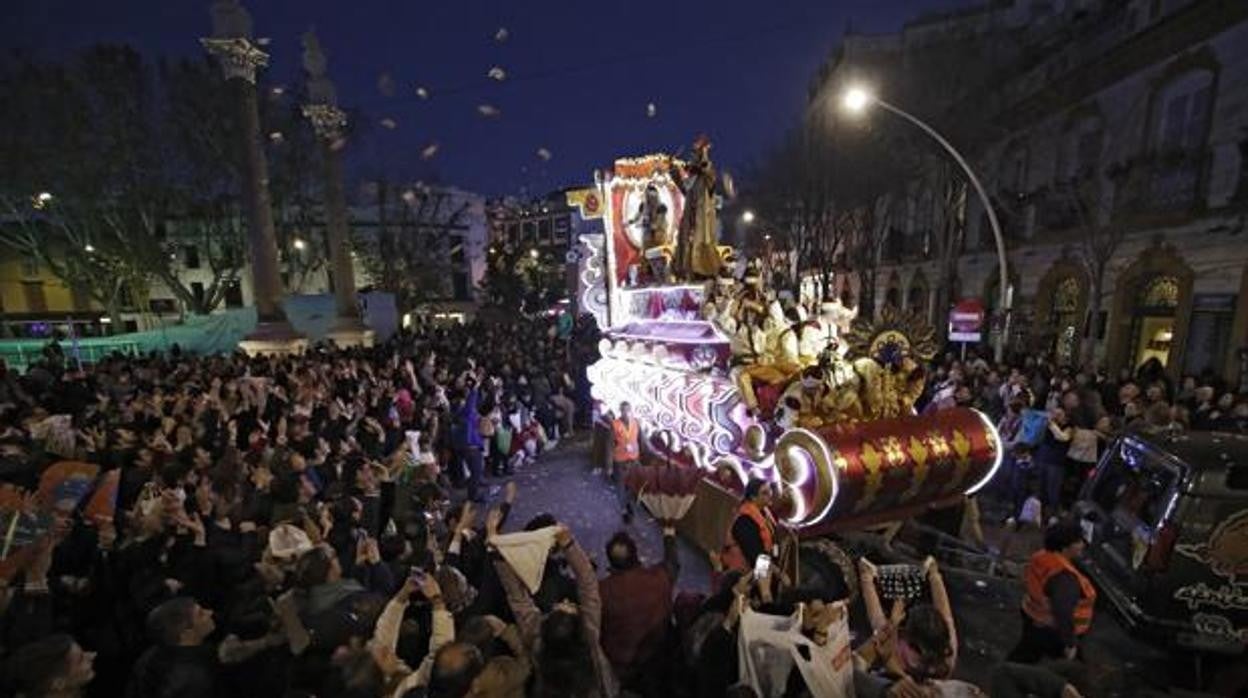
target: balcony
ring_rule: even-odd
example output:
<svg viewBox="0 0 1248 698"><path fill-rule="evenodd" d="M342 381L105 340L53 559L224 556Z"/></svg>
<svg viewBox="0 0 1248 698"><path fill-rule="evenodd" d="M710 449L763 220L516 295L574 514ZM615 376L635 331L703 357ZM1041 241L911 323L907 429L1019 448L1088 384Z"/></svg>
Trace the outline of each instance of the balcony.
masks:
<svg viewBox="0 0 1248 698"><path fill-rule="evenodd" d="M1116 214L1128 216L1143 215L1190 214L1200 208L1205 178L1205 171L1209 161L1208 151L1180 151L1152 154L1137 162L1121 166L1117 173L1122 179L1125 195L1120 199Z"/></svg>

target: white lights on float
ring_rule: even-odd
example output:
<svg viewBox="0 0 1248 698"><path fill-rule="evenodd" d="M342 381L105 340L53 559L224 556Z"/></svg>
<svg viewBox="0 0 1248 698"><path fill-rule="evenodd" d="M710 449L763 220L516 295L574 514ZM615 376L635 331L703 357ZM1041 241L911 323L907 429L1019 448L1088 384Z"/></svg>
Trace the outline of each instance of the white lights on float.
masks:
<svg viewBox="0 0 1248 698"><path fill-rule="evenodd" d="M986 437L991 439L994 452L994 462L987 474L978 482L966 491L966 495L970 496L975 494L992 480L1003 462L1003 450L1000 435L990 419L984 414L977 410L972 410L984 424L986 431Z"/></svg>

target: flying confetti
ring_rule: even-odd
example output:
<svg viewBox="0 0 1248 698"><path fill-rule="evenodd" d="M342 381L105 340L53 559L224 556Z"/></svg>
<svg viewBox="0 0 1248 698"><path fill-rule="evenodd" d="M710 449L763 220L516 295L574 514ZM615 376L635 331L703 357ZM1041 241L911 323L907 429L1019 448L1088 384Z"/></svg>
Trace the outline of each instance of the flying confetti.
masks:
<svg viewBox="0 0 1248 698"><path fill-rule="evenodd" d="M378 77L377 86L379 92L386 97L393 97L395 93L395 82L389 73L382 72Z"/></svg>
<svg viewBox="0 0 1248 698"><path fill-rule="evenodd" d="M498 66L494 66L488 71L487 76L492 79L500 82L506 80L506 73L504 69Z"/></svg>
<svg viewBox="0 0 1248 698"><path fill-rule="evenodd" d="M494 40L499 43L505 42L509 37L509 30L505 27L500 27L496 32L494 36Z"/></svg>
<svg viewBox="0 0 1248 698"><path fill-rule="evenodd" d="M416 89L416 94L420 99L424 100L429 98L429 92L426 88L422 86L418 86Z"/></svg>
<svg viewBox="0 0 1248 698"><path fill-rule="evenodd" d="M346 144L346 140L343 138L337 138L331 142L329 146L332 151L339 151L343 149Z"/></svg>
<svg viewBox="0 0 1248 698"><path fill-rule="evenodd" d="M274 131L269 134L269 140L275 144L280 144L283 142L284 138L283 134L279 131Z"/></svg>
<svg viewBox="0 0 1248 698"><path fill-rule="evenodd" d="M537 150L536 153L539 158L544 161L550 161L552 157L552 154L547 148L543 147Z"/></svg>
<svg viewBox="0 0 1248 698"><path fill-rule="evenodd" d="M387 129L394 130L397 126L397 122L391 118L387 117L380 120L380 124Z"/></svg>
<svg viewBox="0 0 1248 698"><path fill-rule="evenodd" d="M284 92L284 87L279 85L280 86L275 86L271 88L271 92L272 96L276 97L280 97Z"/></svg>
<svg viewBox="0 0 1248 698"><path fill-rule="evenodd" d="M422 149L421 154L422 159L428 160L436 155L439 149L439 143L434 142Z"/></svg>
<svg viewBox="0 0 1248 698"><path fill-rule="evenodd" d="M647 117L652 118L656 117L657 111L656 104L652 102L647 104L646 111Z"/></svg>
<svg viewBox="0 0 1248 698"><path fill-rule="evenodd" d="M500 110L492 105L486 104L482 104L477 107L477 110L480 115L487 118L495 118L501 115Z"/></svg>
<svg viewBox="0 0 1248 698"><path fill-rule="evenodd" d="M401 197L406 203L410 205L414 205L417 199L417 193L410 189L407 189L402 193Z"/></svg>
<svg viewBox="0 0 1248 698"><path fill-rule="evenodd" d="M731 172L725 171L721 175L721 180L723 187L725 193L729 199L735 199L737 195L735 185L735 181Z"/></svg>

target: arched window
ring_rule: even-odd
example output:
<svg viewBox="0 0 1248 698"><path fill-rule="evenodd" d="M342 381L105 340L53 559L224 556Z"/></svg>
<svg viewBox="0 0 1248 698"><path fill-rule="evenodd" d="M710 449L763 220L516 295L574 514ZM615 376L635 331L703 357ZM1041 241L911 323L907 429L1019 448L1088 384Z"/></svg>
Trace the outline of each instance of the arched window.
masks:
<svg viewBox="0 0 1248 698"><path fill-rule="evenodd" d="M1213 94L1214 73L1208 69L1194 69L1170 79L1157 92L1153 103L1151 143L1154 150L1163 154L1190 153L1202 150L1207 142Z"/></svg>
<svg viewBox="0 0 1248 698"><path fill-rule="evenodd" d="M1075 278L1068 276L1060 281L1055 288L1052 306L1054 314L1075 313L1079 312L1079 300L1080 290L1078 282Z"/></svg>
<svg viewBox="0 0 1248 698"><path fill-rule="evenodd" d="M1172 310L1178 307L1179 283L1175 277L1159 275L1153 277L1144 283L1138 304L1138 308L1153 310Z"/></svg>

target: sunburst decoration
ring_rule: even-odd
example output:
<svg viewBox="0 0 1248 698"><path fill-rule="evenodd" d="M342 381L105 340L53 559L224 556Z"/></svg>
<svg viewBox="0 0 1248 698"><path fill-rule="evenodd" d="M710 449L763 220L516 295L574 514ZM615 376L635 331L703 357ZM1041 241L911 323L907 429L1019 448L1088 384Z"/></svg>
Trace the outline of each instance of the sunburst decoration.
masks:
<svg viewBox="0 0 1248 698"><path fill-rule="evenodd" d="M919 361L929 361L935 357L938 351L934 328L926 320L916 313L896 309L891 306L885 306L877 320L873 321L859 315L845 336L851 358L869 357L887 365L905 355Z"/></svg>

